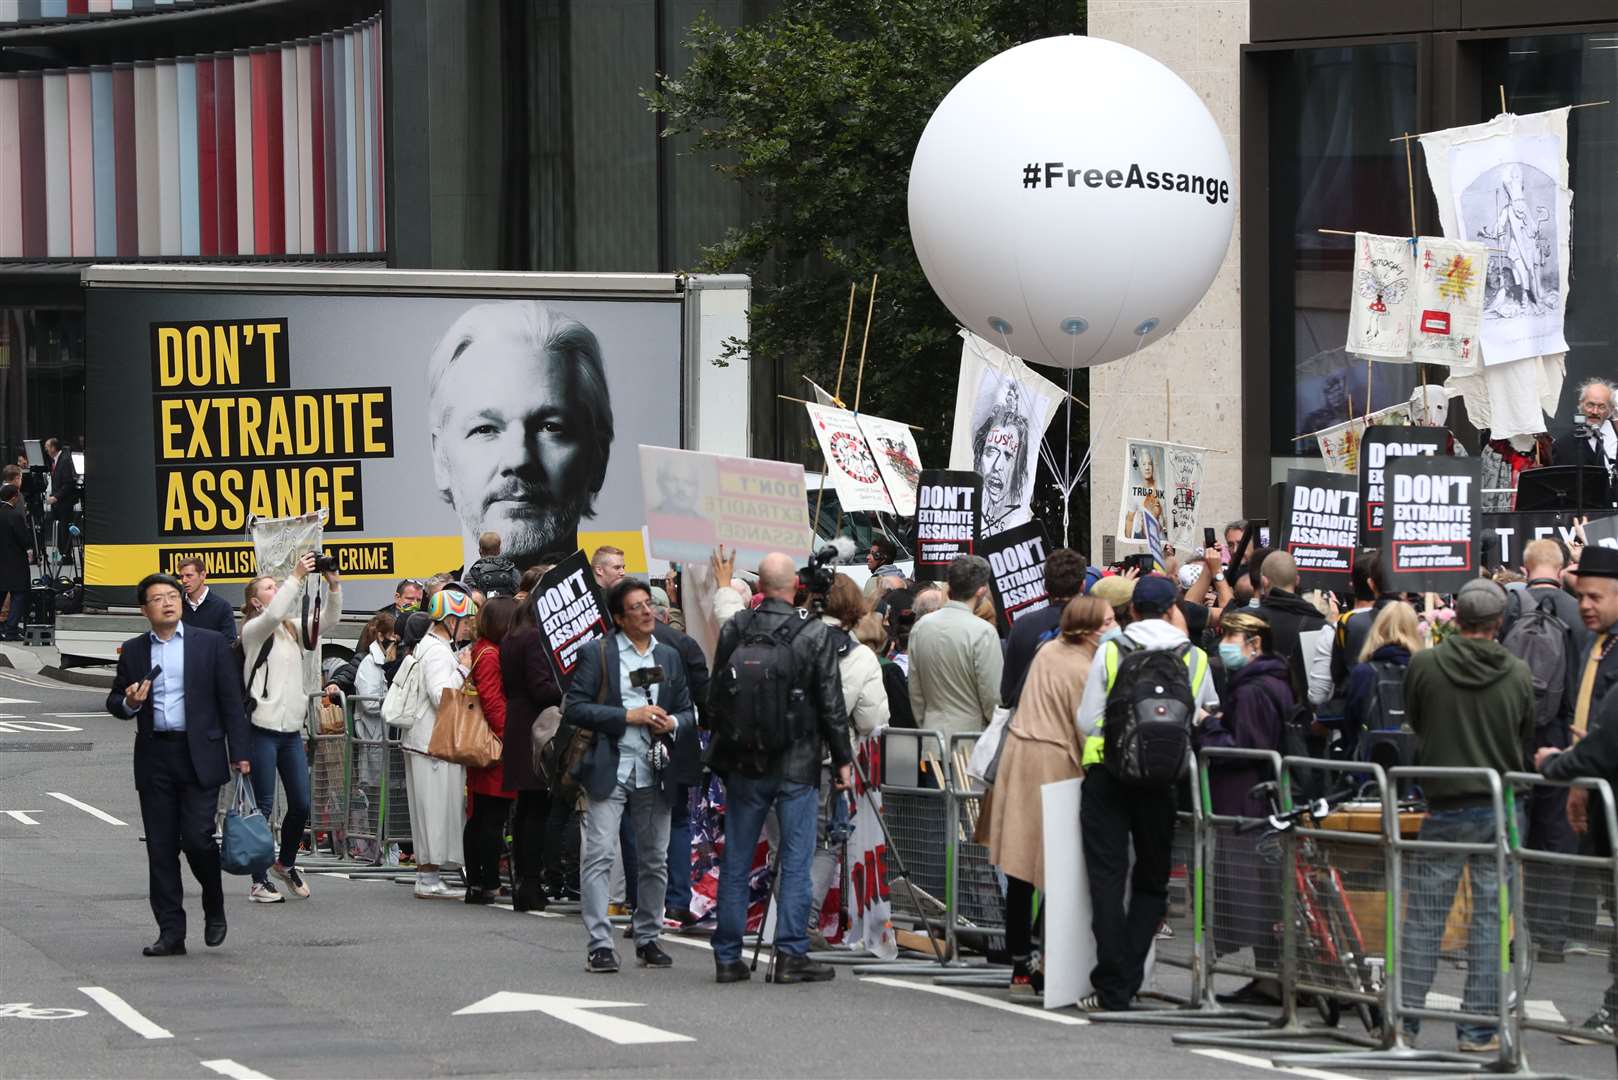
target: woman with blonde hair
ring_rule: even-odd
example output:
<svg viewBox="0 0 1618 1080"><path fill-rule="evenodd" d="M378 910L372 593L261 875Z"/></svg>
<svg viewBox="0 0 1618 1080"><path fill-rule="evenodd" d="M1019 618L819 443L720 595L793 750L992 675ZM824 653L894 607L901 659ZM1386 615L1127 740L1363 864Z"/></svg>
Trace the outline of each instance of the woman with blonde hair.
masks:
<svg viewBox="0 0 1618 1080"><path fill-rule="evenodd" d="M1411 605L1401 600L1384 606L1377 615L1358 658L1359 662L1350 671L1345 694L1344 755L1356 758L1360 733L1389 725L1389 717L1403 716L1403 678L1411 658L1423 645L1417 613Z"/></svg>
<svg viewBox="0 0 1618 1080"><path fill-rule="evenodd" d="M1030 664L1015 713L1007 726L989 809L989 859L1007 875L1007 946L1013 961L1012 992L1022 993L1042 991L1042 975L1034 949L1033 893L1044 888L1042 785L1082 777L1082 742L1075 720L1098 644L1118 626L1111 607L1100 598L1080 596L1070 600L1062 612L1059 635L1038 648Z"/></svg>

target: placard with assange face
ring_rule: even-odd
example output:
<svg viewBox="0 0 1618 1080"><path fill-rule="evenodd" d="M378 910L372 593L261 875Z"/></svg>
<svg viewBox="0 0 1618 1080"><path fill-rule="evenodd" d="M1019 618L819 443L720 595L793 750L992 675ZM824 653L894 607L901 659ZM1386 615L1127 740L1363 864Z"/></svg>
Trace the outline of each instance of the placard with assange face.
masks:
<svg viewBox="0 0 1618 1080"><path fill-rule="evenodd" d="M1145 515L1149 514L1161 524L1165 519L1166 448L1164 444L1131 440L1126 442L1124 450L1124 480L1117 537L1122 542L1145 543L1148 538Z"/></svg>

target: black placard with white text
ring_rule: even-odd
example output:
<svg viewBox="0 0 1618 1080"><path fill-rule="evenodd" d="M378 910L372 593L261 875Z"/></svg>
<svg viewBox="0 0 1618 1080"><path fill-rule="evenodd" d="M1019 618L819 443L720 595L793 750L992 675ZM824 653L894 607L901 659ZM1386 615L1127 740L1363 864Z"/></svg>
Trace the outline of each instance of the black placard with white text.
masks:
<svg viewBox="0 0 1618 1080"><path fill-rule="evenodd" d="M1382 559L1392 588L1397 591L1453 593L1478 574L1481 523L1481 459L1412 456L1389 461L1385 470L1387 510L1382 540Z"/></svg>
<svg viewBox="0 0 1618 1080"><path fill-rule="evenodd" d="M1485 513L1479 546L1482 565L1491 570L1504 566L1514 570L1521 566L1526 545L1538 539L1556 539L1566 546L1576 541L1575 519L1580 516L1571 512L1544 511L1532 512ZM1586 528L1589 542L1618 546L1618 514L1592 514Z"/></svg>
<svg viewBox="0 0 1618 1080"><path fill-rule="evenodd" d="M1317 589L1340 593L1350 592L1359 525L1359 500L1358 481L1353 476L1316 470L1289 469L1283 518L1285 549L1294 557L1299 575L1299 592Z"/></svg>
<svg viewBox="0 0 1618 1080"><path fill-rule="evenodd" d="M533 597L538 624L545 641L553 673L564 690L569 686L579 651L607 634L612 626L587 557L581 549L558 563L542 577Z"/></svg>
<svg viewBox="0 0 1618 1080"><path fill-rule="evenodd" d="M1006 630L1016 621L1048 606L1048 599L1045 582L1045 563L1050 551L1043 525L1035 520L999 533L983 541L981 554L989 561L991 570L991 589L1001 629Z"/></svg>
<svg viewBox="0 0 1618 1080"><path fill-rule="evenodd" d="M957 556L978 554L982 484L982 476L976 472L961 470L924 470L920 474L917 499L914 575L917 581L941 581L945 579L948 566Z"/></svg>
<svg viewBox="0 0 1618 1080"><path fill-rule="evenodd" d="M1447 429L1394 425L1380 425L1367 428L1362 439L1359 456L1360 542L1363 546L1376 546L1380 543L1383 526L1384 507L1387 501L1384 472L1387 463L1400 457L1442 455L1447 445L1448 435Z"/></svg>

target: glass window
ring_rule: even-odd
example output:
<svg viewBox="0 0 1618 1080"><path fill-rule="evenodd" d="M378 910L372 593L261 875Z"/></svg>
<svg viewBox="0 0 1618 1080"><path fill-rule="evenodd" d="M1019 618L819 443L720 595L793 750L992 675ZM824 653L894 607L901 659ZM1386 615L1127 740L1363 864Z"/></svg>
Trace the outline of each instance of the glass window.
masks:
<svg viewBox="0 0 1618 1080"><path fill-rule="evenodd" d="M0 307L0 448L5 462L13 461L21 451L22 439L57 437L76 448L84 449L85 405L84 315L82 309Z"/></svg>
<svg viewBox="0 0 1618 1080"><path fill-rule="evenodd" d="M1571 288L1566 304L1564 330L1570 349L1566 359L1567 376L1551 433L1558 436L1569 429L1575 411L1578 384L1588 377L1618 378L1618 262L1618 189L1611 180L1618 175L1618 105L1571 110L1568 125L1569 184L1574 193L1571 232ZM1591 101L1618 101L1618 32L1504 38L1484 43L1481 64L1482 98L1487 116L1495 114L1502 85L1510 111L1523 114Z"/></svg>
<svg viewBox="0 0 1618 1080"><path fill-rule="evenodd" d="M1320 234L1320 227L1408 236L1410 223L1404 148L1390 138L1417 130L1417 48L1413 42L1370 46L1306 49L1276 55L1270 84L1271 346L1274 379L1271 403L1272 454L1281 457L1316 456L1314 440L1294 442L1293 438L1366 413L1367 384L1376 409L1407 399L1416 382L1417 370L1409 365L1378 363L1373 369L1345 352L1353 254L1351 237ZM1416 174L1418 206L1432 201L1419 169Z"/></svg>

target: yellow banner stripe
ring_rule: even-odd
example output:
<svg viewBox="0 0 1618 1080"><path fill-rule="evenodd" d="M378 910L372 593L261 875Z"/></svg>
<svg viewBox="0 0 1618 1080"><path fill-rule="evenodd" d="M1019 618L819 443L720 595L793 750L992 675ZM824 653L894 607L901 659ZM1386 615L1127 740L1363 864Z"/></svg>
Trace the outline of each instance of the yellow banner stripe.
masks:
<svg viewBox="0 0 1618 1080"><path fill-rule="evenodd" d="M159 571L173 572L173 562L188 555L198 555L210 565L209 582L245 582L253 576L252 544L246 541L196 542L175 541L155 544L90 544L85 547L85 583L91 586L134 585L147 574ZM332 537L325 538L325 546L348 563L341 568L345 577L360 580L395 580L405 577L423 578L457 568L463 560L460 536L394 537Z"/></svg>

